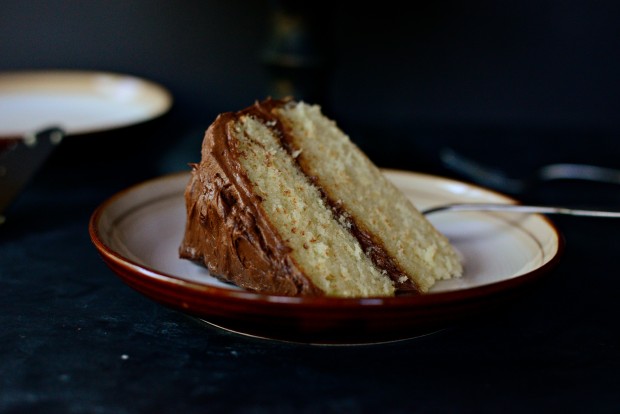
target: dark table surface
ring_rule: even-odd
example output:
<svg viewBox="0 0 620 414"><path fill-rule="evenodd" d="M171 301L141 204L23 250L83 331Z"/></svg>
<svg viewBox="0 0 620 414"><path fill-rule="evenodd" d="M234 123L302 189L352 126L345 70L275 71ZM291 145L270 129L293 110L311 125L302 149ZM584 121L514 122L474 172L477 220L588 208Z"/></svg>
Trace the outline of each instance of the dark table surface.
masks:
<svg viewBox="0 0 620 414"><path fill-rule="evenodd" d="M203 125L185 130L154 155L134 150L115 156L98 156L109 145L96 138L86 154L54 155L12 206L0 231L0 413L40 412L44 413L229 412L276 413L301 412L342 413L371 412L581 412L620 413L620 281L617 264L620 221L563 217L552 218L566 239L566 249L557 269L512 306L427 336L392 343L358 346L318 346L256 339L205 326L179 312L165 308L129 288L106 267L90 241L87 226L92 211L108 197L130 185L182 168L197 158ZM413 144L373 144L370 137L364 144L381 166L444 173L431 162L414 163L410 157ZM423 138L432 143L433 130L418 133L420 147L433 151L433 145L424 145ZM574 199L589 197L588 191L576 185L569 193ZM468 140L471 152L489 144ZM166 125L157 134L169 136L176 126ZM508 156L505 164L508 169L514 157ZM91 165L79 161L93 158Z"/></svg>

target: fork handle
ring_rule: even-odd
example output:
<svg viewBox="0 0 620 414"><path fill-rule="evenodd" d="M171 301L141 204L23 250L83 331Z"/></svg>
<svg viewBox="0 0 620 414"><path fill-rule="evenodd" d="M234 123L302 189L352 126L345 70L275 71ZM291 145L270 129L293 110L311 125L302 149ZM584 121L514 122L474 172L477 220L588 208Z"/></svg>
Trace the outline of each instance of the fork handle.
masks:
<svg viewBox="0 0 620 414"><path fill-rule="evenodd" d="M490 211L503 212L526 213L557 214L592 217L611 218L620 218L620 212L616 211L612 211L585 209L577 209L558 206L527 205L513 204L489 203L455 203L432 207L422 210L422 214L427 215L442 212Z"/></svg>

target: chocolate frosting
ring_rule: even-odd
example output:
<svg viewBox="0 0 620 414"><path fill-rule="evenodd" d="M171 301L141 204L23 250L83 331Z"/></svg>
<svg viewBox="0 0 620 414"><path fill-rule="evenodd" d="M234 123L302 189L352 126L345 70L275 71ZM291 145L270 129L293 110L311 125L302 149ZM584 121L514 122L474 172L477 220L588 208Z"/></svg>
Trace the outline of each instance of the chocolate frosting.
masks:
<svg viewBox="0 0 620 414"><path fill-rule="evenodd" d="M180 257L196 261L206 266L212 275L246 289L263 293L293 296L318 296L324 294L296 265L290 254L290 248L285 244L261 207L260 199L252 190L252 185L239 163L236 141L230 132L237 118L248 115L262 119L276 130L286 150L293 153L287 129L273 112L275 108L285 105L288 101L267 99L241 111L220 114L206 132L202 148L200 164L191 164L192 170L191 177L185 192L187 219L184 238L180 247ZM381 245L370 233L365 231L338 205L327 197L325 198L336 216L344 216L350 223L350 229L374 263L391 277L399 293L417 292L416 288L398 267Z"/></svg>
<svg viewBox="0 0 620 414"><path fill-rule="evenodd" d="M290 250L282 240L261 207L259 197L253 193L251 183L240 166L234 140L229 132L238 116L251 115L275 121L269 109L285 102L269 100L255 105L241 112L220 114L207 131L204 139L200 164L193 164L191 178L185 193L187 213L186 231L180 250L180 257L203 263L213 275L247 289L270 294L318 296L323 294L298 268L289 254Z"/></svg>

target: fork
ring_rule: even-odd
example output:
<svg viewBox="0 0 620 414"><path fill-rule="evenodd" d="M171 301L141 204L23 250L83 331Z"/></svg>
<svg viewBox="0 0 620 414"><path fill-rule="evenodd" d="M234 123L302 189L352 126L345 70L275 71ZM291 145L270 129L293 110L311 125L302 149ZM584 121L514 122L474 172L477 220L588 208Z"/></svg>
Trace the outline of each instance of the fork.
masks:
<svg viewBox="0 0 620 414"><path fill-rule="evenodd" d="M422 214L428 215L440 212L488 211L501 212L529 213L558 214L587 217L614 218L620 218L620 211L613 211L571 208L556 206L530 205L514 204L490 203L453 203L430 207L422 210Z"/></svg>
<svg viewBox="0 0 620 414"><path fill-rule="evenodd" d="M539 183L555 180L580 180L613 184L620 184L620 170L584 164L563 163L551 164L538 169L530 176L524 179L511 178L498 169L483 165L460 154L449 148L443 148L439 155L444 166L467 177L481 185L511 194L521 194Z"/></svg>

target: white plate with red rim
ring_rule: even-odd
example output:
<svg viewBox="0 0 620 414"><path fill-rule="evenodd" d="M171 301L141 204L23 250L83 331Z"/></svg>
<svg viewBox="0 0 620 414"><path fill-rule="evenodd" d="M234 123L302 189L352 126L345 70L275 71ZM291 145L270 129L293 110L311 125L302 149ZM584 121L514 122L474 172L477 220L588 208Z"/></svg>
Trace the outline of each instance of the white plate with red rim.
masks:
<svg viewBox="0 0 620 414"><path fill-rule="evenodd" d="M242 334L264 338L319 344L362 344L407 339L445 328L461 321L490 311L519 297L556 266L563 251L563 238L555 226L547 217L537 214L515 214L480 212L446 213L428 217L435 226L449 238L462 257L465 270L461 278L437 283L428 294L382 298L313 298L264 295L246 291L218 280L203 267L178 257L178 251L185 225L184 191L190 173L184 172L161 177L139 184L120 192L101 204L92 215L89 228L92 241L107 265L130 286L155 301L220 327ZM435 205L458 202L481 202L514 203L513 199L477 186L446 178L406 171L384 170L385 174L421 209Z"/></svg>

